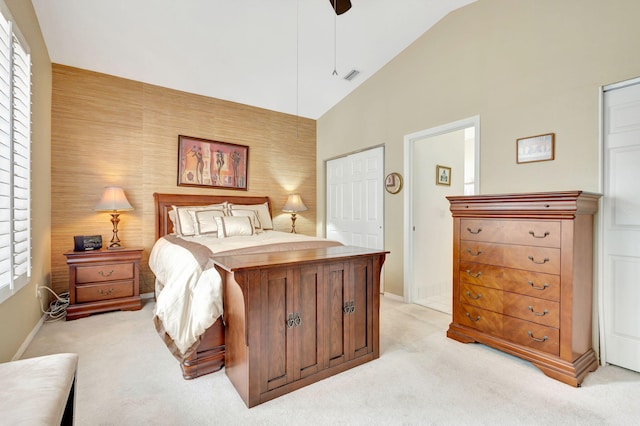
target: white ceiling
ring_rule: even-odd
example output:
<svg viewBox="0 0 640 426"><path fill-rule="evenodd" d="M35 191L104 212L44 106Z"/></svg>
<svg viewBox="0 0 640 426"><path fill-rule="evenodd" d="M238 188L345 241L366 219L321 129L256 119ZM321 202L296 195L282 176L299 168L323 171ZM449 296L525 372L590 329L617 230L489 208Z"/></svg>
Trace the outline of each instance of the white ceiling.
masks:
<svg viewBox="0 0 640 426"><path fill-rule="evenodd" d="M476 0L352 0L352 9L336 18L329 0L32 0L52 62L99 72L161 86L315 119L320 117L448 13ZM362 72L350 82L342 78L354 68ZM335 66L338 76L332 75Z"/></svg>

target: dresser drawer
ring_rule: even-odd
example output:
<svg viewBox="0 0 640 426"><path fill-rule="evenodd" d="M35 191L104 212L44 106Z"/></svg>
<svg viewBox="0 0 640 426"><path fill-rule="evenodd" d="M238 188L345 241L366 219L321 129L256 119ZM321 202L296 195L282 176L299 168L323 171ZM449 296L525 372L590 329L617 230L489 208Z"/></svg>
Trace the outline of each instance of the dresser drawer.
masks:
<svg viewBox="0 0 640 426"><path fill-rule="evenodd" d="M512 342L558 356L559 354L559 330L555 328L545 326L527 321L505 316L503 327L503 338Z"/></svg>
<svg viewBox="0 0 640 426"><path fill-rule="evenodd" d="M499 313L503 313L503 291L491 288L472 285L467 283L460 283L460 291L459 298L461 303L482 308L488 310Z"/></svg>
<svg viewBox="0 0 640 426"><path fill-rule="evenodd" d="M522 295L508 292L504 292L503 297L504 308L503 313L507 315L555 328L559 328L559 303L551 301Z"/></svg>
<svg viewBox="0 0 640 426"><path fill-rule="evenodd" d="M76 284L85 283L110 281L130 279L134 279L134 264L130 262L125 263L113 263L101 265L83 266L78 266L76 269Z"/></svg>
<svg viewBox="0 0 640 426"><path fill-rule="evenodd" d="M76 303L82 303L114 299L133 296L134 294L134 281L119 281L97 284L89 284L78 286L76 288Z"/></svg>
<svg viewBox="0 0 640 426"><path fill-rule="evenodd" d="M558 221L536 221L512 220L462 219L460 233L462 240L478 241L524 245L560 248L561 223Z"/></svg>
<svg viewBox="0 0 640 426"><path fill-rule="evenodd" d="M560 297L560 276L517 269L507 268L485 264L461 261L459 269L460 281L483 286L536 297L554 301L559 301Z"/></svg>
<svg viewBox="0 0 640 426"><path fill-rule="evenodd" d="M560 274L560 249L552 248L514 245L467 241L461 241L460 246L460 260L463 261L487 264L554 274Z"/></svg>
<svg viewBox="0 0 640 426"><path fill-rule="evenodd" d="M497 337L501 337L503 333L503 317L501 314L464 304L460 303L454 310L454 321L460 324L479 330Z"/></svg>

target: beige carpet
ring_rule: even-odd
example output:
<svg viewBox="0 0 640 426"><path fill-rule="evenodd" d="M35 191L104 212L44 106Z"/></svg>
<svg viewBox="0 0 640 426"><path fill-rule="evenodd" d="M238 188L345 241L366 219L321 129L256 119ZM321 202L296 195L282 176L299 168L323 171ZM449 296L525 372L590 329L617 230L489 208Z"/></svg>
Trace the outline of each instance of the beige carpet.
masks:
<svg viewBox="0 0 640 426"><path fill-rule="evenodd" d="M526 362L479 344L462 344L445 337L450 316L415 305L408 305L383 297L381 315L381 358L250 409L245 406L223 371L189 381L182 379L180 367L156 334L152 322L153 302L149 301L141 311L105 313L69 322L45 323L22 358L61 352L77 352L80 356L77 386L76 425L439 425L631 425L640 423L640 374L612 366L604 366L587 376L581 388L574 388L551 379Z"/></svg>

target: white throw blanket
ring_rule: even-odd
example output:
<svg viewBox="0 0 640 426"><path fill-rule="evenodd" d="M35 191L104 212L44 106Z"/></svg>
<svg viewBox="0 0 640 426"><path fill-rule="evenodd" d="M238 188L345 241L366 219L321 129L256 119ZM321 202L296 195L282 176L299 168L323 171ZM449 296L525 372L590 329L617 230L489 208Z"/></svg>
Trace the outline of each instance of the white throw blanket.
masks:
<svg viewBox="0 0 640 426"><path fill-rule="evenodd" d="M182 361L189 356L198 345L200 337L223 313L222 280L210 259L211 254L226 252L240 252L247 249L255 252L257 247L262 247L266 251L276 251L323 247L341 244L320 238L274 231L265 231L256 235L220 239L213 237L183 237L179 239L173 236L159 239L152 249L149 260L149 265L156 278L156 304L154 314L154 319L157 329L176 358ZM197 246L191 243L197 243L205 247Z"/></svg>

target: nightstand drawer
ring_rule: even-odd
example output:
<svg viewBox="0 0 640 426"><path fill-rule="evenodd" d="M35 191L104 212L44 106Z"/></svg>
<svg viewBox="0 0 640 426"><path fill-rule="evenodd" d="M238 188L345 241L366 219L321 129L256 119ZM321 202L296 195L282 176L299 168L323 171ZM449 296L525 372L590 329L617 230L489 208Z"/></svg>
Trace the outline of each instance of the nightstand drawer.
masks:
<svg viewBox="0 0 640 426"><path fill-rule="evenodd" d="M115 281L102 284L93 284L78 286L76 288L76 303L82 303L114 299L125 297L129 297L134 295L134 281Z"/></svg>
<svg viewBox="0 0 640 426"><path fill-rule="evenodd" d="M90 266L78 266L76 270L76 284L96 282L112 281L129 279L133 279L134 275L134 264L130 262L128 263L114 263L102 265Z"/></svg>

